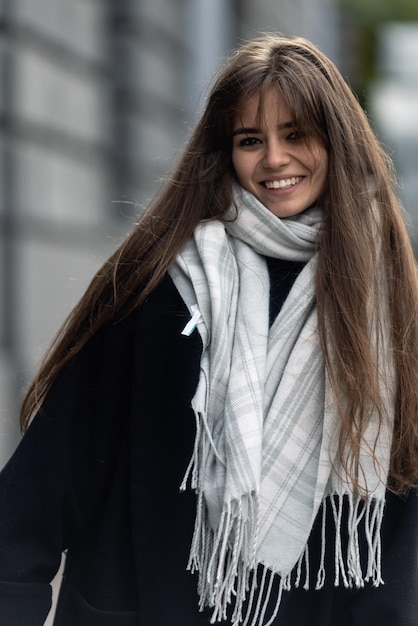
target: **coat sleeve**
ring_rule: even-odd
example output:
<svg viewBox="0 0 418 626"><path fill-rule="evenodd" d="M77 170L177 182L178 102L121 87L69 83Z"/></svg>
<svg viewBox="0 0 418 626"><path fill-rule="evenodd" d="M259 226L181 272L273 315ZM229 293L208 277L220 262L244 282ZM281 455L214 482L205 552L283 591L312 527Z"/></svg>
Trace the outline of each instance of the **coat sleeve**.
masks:
<svg viewBox="0 0 418 626"><path fill-rule="evenodd" d="M63 370L51 389L39 413L34 419L10 460L0 474L0 613L2 626L35 626L43 624L51 605L51 593L50 582L59 568L62 552L72 545L96 511L103 497L115 463L118 444L126 426L121 416L126 415L125 405L129 400L132 321L132 316L96 335Z"/></svg>

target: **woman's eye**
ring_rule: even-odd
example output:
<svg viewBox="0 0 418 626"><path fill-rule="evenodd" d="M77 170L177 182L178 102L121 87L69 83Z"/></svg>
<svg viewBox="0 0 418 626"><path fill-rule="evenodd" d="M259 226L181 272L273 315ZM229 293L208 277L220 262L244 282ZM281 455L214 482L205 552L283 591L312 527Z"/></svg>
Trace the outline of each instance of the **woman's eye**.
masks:
<svg viewBox="0 0 418 626"><path fill-rule="evenodd" d="M301 139L305 136L304 133L298 130L293 130L287 137L287 139L291 141L296 141Z"/></svg>
<svg viewBox="0 0 418 626"><path fill-rule="evenodd" d="M255 145L261 142L260 141L258 138L249 136L242 138L239 142L239 146L242 147L247 147Z"/></svg>

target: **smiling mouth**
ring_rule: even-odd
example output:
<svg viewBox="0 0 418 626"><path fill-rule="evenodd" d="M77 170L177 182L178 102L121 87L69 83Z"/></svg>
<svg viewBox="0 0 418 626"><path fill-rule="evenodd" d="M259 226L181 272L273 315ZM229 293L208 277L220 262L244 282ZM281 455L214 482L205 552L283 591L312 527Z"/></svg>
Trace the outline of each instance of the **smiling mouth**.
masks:
<svg viewBox="0 0 418 626"><path fill-rule="evenodd" d="M284 189L292 187L299 183L303 178L301 175L296 177L292 177L287 179L267 181L263 182L263 185L268 189Z"/></svg>

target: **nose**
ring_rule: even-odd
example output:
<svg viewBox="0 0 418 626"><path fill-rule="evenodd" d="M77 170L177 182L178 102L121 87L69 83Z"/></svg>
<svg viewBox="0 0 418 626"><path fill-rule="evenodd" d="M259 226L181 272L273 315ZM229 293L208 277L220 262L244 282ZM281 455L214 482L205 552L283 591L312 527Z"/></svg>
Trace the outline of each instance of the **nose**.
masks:
<svg viewBox="0 0 418 626"><path fill-rule="evenodd" d="M289 163L290 159L290 156L283 142L276 140L265 144L265 151L263 157L263 166L267 169L278 169L283 166Z"/></svg>

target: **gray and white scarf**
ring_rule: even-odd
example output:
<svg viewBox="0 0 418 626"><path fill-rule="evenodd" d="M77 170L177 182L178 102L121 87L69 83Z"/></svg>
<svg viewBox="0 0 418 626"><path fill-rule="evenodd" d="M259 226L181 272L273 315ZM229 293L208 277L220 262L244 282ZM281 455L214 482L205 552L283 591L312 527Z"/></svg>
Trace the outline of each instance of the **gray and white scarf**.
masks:
<svg viewBox="0 0 418 626"><path fill-rule="evenodd" d="M339 461L337 450L339 425L318 336L314 284L316 242L322 216L316 207L288 219L278 219L248 192L234 188L234 203L224 221L201 222L169 271L192 316L183 332L188 335L196 326L203 341L199 382L192 404L196 416L197 432L194 453L182 487L189 479L198 496L195 529L188 568L199 573L200 607L213 606L212 622L226 619L227 605L234 603L233 625L250 622L255 626L273 623L283 590L301 584L301 572L309 569L307 543L315 518L323 504L321 564L316 579L316 588L322 588L325 576L325 511L327 507L336 526L334 583L362 587L365 581L381 584L380 534L391 445L391 423L378 430L377 419L372 419L365 435L362 465L370 499L365 503L356 494ZM264 256L308 262L297 278L274 324L269 329L269 276ZM342 497L349 501L348 548L343 550L341 537ZM369 550L366 563L360 563L358 536L360 522L365 528ZM264 617L275 575L280 581L273 615ZM255 571L260 565L264 573L258 593L254 595ZM380 464L379 476L368 450L376 449ZM387 413L393 416L391 393L387 398Z"/></svg>

